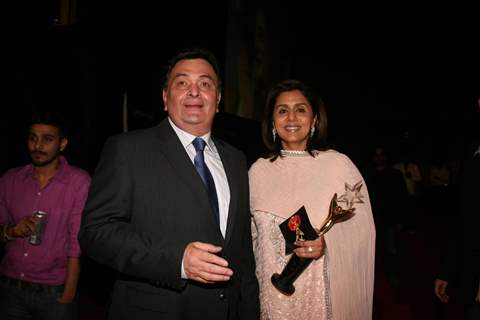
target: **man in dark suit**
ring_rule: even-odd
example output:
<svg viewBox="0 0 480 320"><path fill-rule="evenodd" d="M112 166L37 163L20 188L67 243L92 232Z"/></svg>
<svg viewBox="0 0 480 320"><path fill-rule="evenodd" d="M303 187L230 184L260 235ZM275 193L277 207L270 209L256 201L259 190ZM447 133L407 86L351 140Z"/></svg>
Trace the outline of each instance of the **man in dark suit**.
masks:
<svg viewBox="0 0 480 320"><path fill-rule="evenodd" d="M201 48L181 52L170 60L163 91L163 99L168 118L156 127L111 137L106 143L92 182L79 237L82 247L93 259L118 271L120 275L114 286L109 315L109 319L259 319L258 283L256 279L251 237L247 170L244 155L228 144L209 135L220 100L221 85L217 64L213 55Z"/></svg>
<svg viewBox="0 0 480 320"><path fill-rule="evenodd" d="M460 193L459 211L460 215L456 220L461 223L453 225L452 231L453 235L449 242L448 249L441 269L437 279L435 281L435 294L442 302L446 303L450 302L450 294L452 297L452 301L463 307L465 314L465 319L472 320L476 320L480 319L480 239L479 235L480 229L480 208L478 205L480 175L480 140L477 140L469 152L464 162ZM480 99L479 102L479 111L480 109Z"/></svg>

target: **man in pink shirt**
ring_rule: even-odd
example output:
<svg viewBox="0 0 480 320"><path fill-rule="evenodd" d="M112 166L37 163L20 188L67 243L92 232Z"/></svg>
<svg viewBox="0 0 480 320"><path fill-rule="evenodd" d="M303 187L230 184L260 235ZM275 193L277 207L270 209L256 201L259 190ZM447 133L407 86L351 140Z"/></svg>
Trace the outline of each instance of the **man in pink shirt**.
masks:
<svg viewBox="0 0 480 320"><path fill-rule="evenodd" d="M0 307L2 319L78 319L76 308L75 297L80 268L79 258L80 250L77 238L82 213L90 182L90 177L85 171L69 165L61 153L66 148L68 141L60 121L54 113L42 113L33 118L29 133L27 144L32 164L11 169L0 178L0 241L5 243L5 254L0 265ZM43 211L47 213L46 220L40 244L34 245L28 242L38 220L32 215L36 211Z"/></svg>

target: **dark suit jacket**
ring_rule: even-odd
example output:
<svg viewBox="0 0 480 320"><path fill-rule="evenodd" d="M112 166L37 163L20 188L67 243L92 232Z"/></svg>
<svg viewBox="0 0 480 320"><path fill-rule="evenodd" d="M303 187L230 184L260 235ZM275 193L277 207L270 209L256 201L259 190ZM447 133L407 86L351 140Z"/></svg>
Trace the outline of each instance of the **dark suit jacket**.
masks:
<svg viewBox="0 0 480 320"><path fill-rule="evenodd" d="M251 236L247 169L243 154L221 140L214 139L225 170L230 189L230 202L225 240L214 218L205 187L180 141L168 122L164 120L159 126L112 137L106 143L92 182L89 198L86 205L79 237L82 248L95 260L120 272L120 277L115 283L109 315L112 319L258 319L259 308L258 295L258 284L256 278ZM199 241L223 246L222 256L228 260L234 274L229 282L207 285L181 279L181 264L184 250L187 244L194 241Z"/></svg>
<svg viewBox="0 0 480 320"><path fill-rule="evenodd" d="M480 192L480 154L473 158L473 151L471 151L464 162L459 201L457 206L458 210L455 221L452 221L451 239L439 278L445 280L449 281L449 285L453 299L468 304L473 303L478 289L480 278L480 207L478 204L478 199Z"/></svg>

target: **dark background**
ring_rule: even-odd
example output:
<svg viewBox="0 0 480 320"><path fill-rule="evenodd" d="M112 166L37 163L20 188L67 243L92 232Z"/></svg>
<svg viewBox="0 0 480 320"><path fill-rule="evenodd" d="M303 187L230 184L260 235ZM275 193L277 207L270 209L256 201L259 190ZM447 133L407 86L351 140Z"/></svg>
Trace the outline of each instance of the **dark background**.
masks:
<svg viewBox="0 0 480 320"><path fill-rule="evenodd" d="M433 157L451 158L459 154L477 130L478 116L476 100L480 93L478 89L479 56L477 26L471 8L442 5L353 6L349 5L333 8L304 1L286 4L272 1L231 1L203 4L187 2L157 5L141 1L107 3L89 0L19 3L8 10L8 26L4 42L3 75L4 81L2 135L7 138L0 170L28 161L24 151L25 123L32 110L41 108L58 109L70 114L71 143L67 154L72 162L92 172L106 136L122 131L122 111L124 92L128 92L129 130L154 125L164 117L161 95L161 81L166 60L180 48L195 46L208 47L218 56L225 77L233 77L225 72L232 52L227 52L228 43L242 35L244 45L254 41L251 30L258 22L255 17L262 11L267 51L263 56L271 66L263 82L255 82L253 114L243 116L231 105L221 107L228 111L218 115L216 133L243 149L251 161L259 155L260 143L258 127L266 91L274 82L287 78L296 78L307 81L317 88L327 104L330 123L330 141L334 147L348 154L356 161L361 162L369 145L382 141L398 151L407 146L424 162ZM59 21L59 17L66 4L76 4L72 19ZM259 47L246 45L247 55L256 56ZM232 24L237 26L243 35L232 31Z"/></svg>
<svg viewBox="0 0 480 320"><path fill-rule="evenodd" d="M161 95L162 76L167 59L181 48L195 46L207 47L216 54L220 62L225 83L221 108L215 123L214 132L244 151L250 163L261 154L260 121L266 91L275 82L289 78L304 80L316 87L328 107L330 145L351 157L360 169L366 166L371 146L386 144L395 159L408 149L423 169L433 162L448 162L460 159L472 140L479 137L479 75L478 11L460 5L418 4L398 3L389 5L341 4L334 8L323 3L264 1L173 2L66 0L16 2L3 9L5 26L2 41L2 105L0 134L3 138L0 174L11 167L27 163L26 145L27 123L32 111L39 109L56 109L66 114L70 130L70 142L67 152L68 161L93 173L105 138L123 131L122 110L126 91L129 130L156 125L164 116ZM421 227L403 232L402 245L406 248L400 266L408 279L403 303L391 292L381 274L376 276L376 312L407 319L402 312L418 315L418 319L434 318L425 315L435 307L432 285L440 254L439 250L450 225L437 229L436 212L423 215ZM104 311L113 274L84 257L80 287L84 313L93 310L86 318L93 319ZM240 107L239 83L249 90L247 109ZM70 18L62 16L66 6L74 5ZM409 302L411 310L400 309ZM246 57L239 62L239 51Z"/></svg>

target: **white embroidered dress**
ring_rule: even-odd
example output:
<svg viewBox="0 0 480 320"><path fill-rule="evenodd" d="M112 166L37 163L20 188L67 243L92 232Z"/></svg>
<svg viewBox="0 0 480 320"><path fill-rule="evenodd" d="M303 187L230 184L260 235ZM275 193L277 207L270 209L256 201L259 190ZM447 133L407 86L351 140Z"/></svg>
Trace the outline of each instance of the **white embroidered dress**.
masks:
<svg viewBox="0 0 480 320"><path fill-rule="evenodd" d="M271 163L268 159L259 159L252 166L249 173L250 183L252 223L254 250L257 266L257 275L260 286L261 319L275 320L286 319L303 319L366 320L372 317L374 269L375 231L367 189L360 174L354 164L343 154L331 150L323 152L316 152L316 156L284 156ZM327 215L331 199L336 192L338 196L338 204L344 208L355 207L355 216L347 221L336 224L325 234L326 254L319 259L312 262L294 283L296 290L292 296L285 296L274 288L270 280L272 273L281 273L291 256L285 256L285 242L278 225L304 205L313 226L319 229Z"/></svg>

